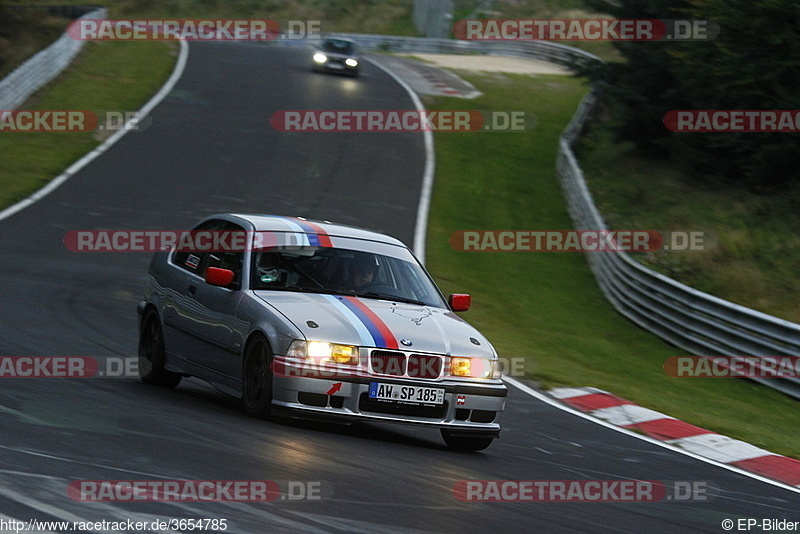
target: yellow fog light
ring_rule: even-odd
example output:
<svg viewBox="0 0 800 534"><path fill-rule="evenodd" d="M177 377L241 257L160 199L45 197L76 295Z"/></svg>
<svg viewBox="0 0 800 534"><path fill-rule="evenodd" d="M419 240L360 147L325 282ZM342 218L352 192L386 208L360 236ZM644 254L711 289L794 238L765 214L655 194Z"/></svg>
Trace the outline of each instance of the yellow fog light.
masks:
<svg viewBox="0 0 800 534"><path fill-rule="evenodd" d="M469 377L471 370L471 358L453 357L450 364L450 375L455 376Z"/></svg>
<svg viewBox="0 0 800 534"><path fill-rule="evenodd" d="M495 368L494 361L482 358L456 357L452 357L450 367L450 375L453 376L477 378L482 378L484 379L493 377Z"/></svg>
<svg viewBox="0 0 800 534"><path fill-rule="evenodd" d="M346 345L332 345L330 356L332 361L339 364L347 364L354 365L358 364L358 355L355 347Z"/></svg>
<svg viewBox="0 0 800 534"><path fill-rule="evenodd" d="M357 347L348 345L344 345L319 341L308 341L305 345L305 352L304 356L319 363L331 363L353 365L357 365L359 361ZM303 352L304 351L294 350L292 355Z"/></svg>

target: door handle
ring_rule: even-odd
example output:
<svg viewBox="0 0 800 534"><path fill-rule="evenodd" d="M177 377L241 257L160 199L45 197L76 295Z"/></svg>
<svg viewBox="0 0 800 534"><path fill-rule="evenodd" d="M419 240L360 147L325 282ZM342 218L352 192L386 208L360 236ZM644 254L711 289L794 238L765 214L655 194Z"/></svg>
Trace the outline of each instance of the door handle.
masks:
<svg viewBox="0 0 800 534"><path fill-rule="evenodd" d="M190 284L188 287L188 292L192 295L194 296L195 295L197 290L197 286L193 284Z"/></svg>

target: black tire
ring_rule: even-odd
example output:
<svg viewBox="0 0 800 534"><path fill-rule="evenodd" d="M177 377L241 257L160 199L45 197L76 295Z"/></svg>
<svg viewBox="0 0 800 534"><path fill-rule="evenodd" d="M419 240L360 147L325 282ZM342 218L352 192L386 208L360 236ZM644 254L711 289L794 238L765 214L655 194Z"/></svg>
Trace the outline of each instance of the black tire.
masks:
<svg viewBox="0 0 800 534"><path fill-rule="evenodd" d="M143 318L140 334L138 352L138 365L140 378L143 382L168 388L175 388L180 382L183 375L165 370L165 347L160 322L156 313L150 312Z"/></svg>
<svg viewBox="0 0 800 534"><path fill-rule="evenodd" d="M251 339L245 350L242 377L242 402L245 412L254 417L262 419L268 418L271 414L273 390L272 357L272 352L268 342L264 337L259 335Z"/></svg>
<svg viewBox="0 0 800 534"><path fill-rule="evenodd" d="M461 451L480 451L489 447L495 439L493 437L471 436L452 436L449 431L445 429L441 429L441 435L445 442L452 450Z"/></svg>

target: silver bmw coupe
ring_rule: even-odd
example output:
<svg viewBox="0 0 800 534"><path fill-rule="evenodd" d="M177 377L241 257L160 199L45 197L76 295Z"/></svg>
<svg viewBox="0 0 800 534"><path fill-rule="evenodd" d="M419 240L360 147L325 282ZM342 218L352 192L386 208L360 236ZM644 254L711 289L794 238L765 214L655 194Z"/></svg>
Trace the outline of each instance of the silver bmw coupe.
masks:
<svg viewBox="0 0 800 534"><path fill-rule="evenodd" d="M246 412L261 419L275 414L357 421L392 422L439 428L446 443L455 450L483 450L500 434L499 421L508 390L500 378L498 355L484 336L454 313L469 309L469 295L457 294L445 299L423 266L403 243L389 236L352 227L283 216L222 214L203 219L178 245L156 253L151 261L144 297L138 307L140 319L139 372L145 382L173 388L189 375L205 380L224 393L240 398Z"/></svg>

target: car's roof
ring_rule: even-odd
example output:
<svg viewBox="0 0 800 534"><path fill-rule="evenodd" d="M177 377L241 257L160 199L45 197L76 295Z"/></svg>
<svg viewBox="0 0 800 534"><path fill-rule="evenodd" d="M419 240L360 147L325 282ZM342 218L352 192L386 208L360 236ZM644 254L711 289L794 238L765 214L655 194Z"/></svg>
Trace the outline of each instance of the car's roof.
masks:
<svg viewBox="0 0 800 534"><path fill-rule="evenodd" d="M321 221L303 218L264 214L245 214L231 213L229 214L219 214L208 218L223 218L235 221L246 222L256 231L291 232L295 233L300 232L308 234L323 234L331 236L351 238L378 242L395 245L407 248L405 244L393 237L380 233L351 226L332 223L328 221Z"/></svg>

